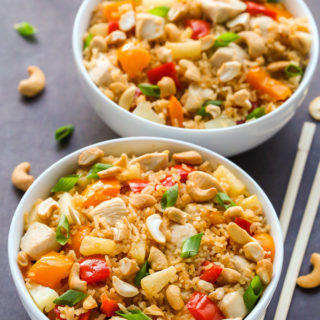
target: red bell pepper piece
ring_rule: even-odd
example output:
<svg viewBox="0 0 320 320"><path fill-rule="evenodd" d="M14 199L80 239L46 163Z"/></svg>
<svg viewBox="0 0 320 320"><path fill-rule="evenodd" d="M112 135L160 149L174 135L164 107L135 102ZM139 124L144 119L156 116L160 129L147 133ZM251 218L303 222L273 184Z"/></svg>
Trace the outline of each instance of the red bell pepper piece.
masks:
<svg viewBox="0 0 320 320"><path fill-rule="evenodd" d="M140 193L150 182L149 180L135 179L131 180L129 180L128 183L130 187L131 191L133 191L135 193Z"/></svg>
<svg viewBox="0 0 320 320"><path fill-rule="evenodd" d="M181 182L185 182L186 181L188 176L190 172L194 171L194 167L187 165L176 165L172 167L178 171L178 172L181 178L180 180Z"/></svg>
<svg viewBox="0 0 320 320"><path fill-rule="evenodd" d="M175 185L176 183L173 179L171 175L168 176L160 181L163 186L171 187Z"/></svg>
<svg viewBox="0 0 320 320"><path fill-rule="evenodd" d="M104 257L99 255L95 255L86 258L79 261L80 267L80 276L81 280L83 280L87 282L87 284L90 284L102 281L107 279L110 275L111 271L109 267L106 262Z"/></svg>
<svg viewBox="0 0 320 320"><path fill-rule="evenodd" d="M209 261L205 261L203 264L204 268L200 276L200 279L211 283L213 284L217 280L221 273L223 269L223 268L218 265L213 263Z"/></svg>
<svg viewBox="0 0 320 320"><path fill-rule="evenodd" d="M119 22L117 21L110 21L108 24L108 34L112 33L114 31L119 30Z"/></svg>
<svg viewBox="0 0 320 320"><path fill-rule="evenodd" d="M57 308L61 305L57 305L53 308L55 309L53 310L55 314L57 320L66 320L61 317L61 313L59 309Z"/></svg>
<svg viewBox="0 0 320 320"><path fill-rule="evenodd" d="M101 296L101 310L107 317L111 317L114 316L116 311L119 310L119 307L116 301L111 299L104 293Z"/></svg>
<svg viewBox="0 0 320 320"><path fill-rule="evenodd" d="M185 21L185 25L191 28L192 30L192 34L191 38L195 40L197 40L209 34L210 32L211 24L208 22L203 20L197 19L190 19Z"/></svg>
<svg viewBox="0 0 320 320"><path fill-rule="evenodd" d="M240 227L245 230L250 234L251 234L250 230L251 224L250 222L242 218L237 218L239 217L235 218L235 223Z"/></svg>
<svg viewBox="0 0 320 320"><path fill-rule="evenodd" d="M79 320L89 320L90 314L91 314L91 310L89 310L89 311L85 313L80 315Z"/></svg>
<svg viewBox="0 0 320 320"><path fill-rule="evenodd" d="M250 1L246 1L247 9L247 11L250 15L255 16L260 14L268 16L275 20L276 20L277 16L277 13L274 11L267 8L263 5Z"/></svg>
<svg viewBox="0 0 320 320"><path fill-rule="evenodd" d="M154 68L147 71L147 74L149 82L153 84L157 84L163 77L169 77L173 79L175 83L179 89L180 85L177 75L177 73L174 62L169 62Z"/></svg>
<svg viewBox="0 0 320 320"><path fill-rule="evenodd" d="M196 320L223 320L223 316L219 308L213 301L208 298L206 294L199 292L194 292L187 304L187 307L189 311L193 316Z"/></svg>

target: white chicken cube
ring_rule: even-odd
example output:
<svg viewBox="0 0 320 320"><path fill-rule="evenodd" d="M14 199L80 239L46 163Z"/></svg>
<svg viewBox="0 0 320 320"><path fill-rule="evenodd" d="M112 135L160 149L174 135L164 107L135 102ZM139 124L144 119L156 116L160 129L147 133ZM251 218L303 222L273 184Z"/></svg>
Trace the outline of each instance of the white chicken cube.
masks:
<svg viewBox="0 0 320 320"><path fill-rule="evenodd" d="M170 239L172 243L176 244L177 247L181 247L183 242L190 237L196 234L197 234L197 232L193 225L189 223L185 223L187 224L181 225L176 224L172 226L171 231L171 239Z"/></svg>
<svg viewBox="0 0 320 320"><path fill-rule="evenodd" d="M219 306L224 316L230 318L244 317L247 315L248 311L245 305L243 297L239 292L238 293L237 291L226 294L222 300Z"/></svg>
<svg viewBox="0 0 320 320"><path fill-rule="evenodd" d="M138 39L155 40L161 38L164 34L164 28L165 22L164 18L152 14L144 13L138 13L136 16L136 36Z"/></svg>
<svg viewBox="0 0 320 320"><path fill-rule="evenodd" d="M92 66L88 71L91 78L96 85L100 86L105 85L109 85L112 81L112 79L111 72L114 68L110 62L107 58L101 55L99 57L92 62Z"/></svg>

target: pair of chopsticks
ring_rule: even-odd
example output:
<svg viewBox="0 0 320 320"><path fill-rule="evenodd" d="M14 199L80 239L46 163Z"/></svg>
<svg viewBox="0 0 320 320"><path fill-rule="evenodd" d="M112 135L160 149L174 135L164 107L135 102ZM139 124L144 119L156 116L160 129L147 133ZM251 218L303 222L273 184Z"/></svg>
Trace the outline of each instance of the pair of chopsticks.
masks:
<svg viewBox="0 0 320 320"><path fill-rule="evenodd" d="M299 232L291 258L287 273L274 319L275 320L285 320L287 316L296 284L296 280L301 266L316 214L320 199L320 162L317 171L308 200ZM280 223L282 230L284 241L285 242L289 224L290 223L299 188L310 149L316 128L315 124L309 122L305 122L302 129L298 145L298 148L288 186L281 211L280 216ZM260 320L264 320L264 315L263 315Z"/></svg>

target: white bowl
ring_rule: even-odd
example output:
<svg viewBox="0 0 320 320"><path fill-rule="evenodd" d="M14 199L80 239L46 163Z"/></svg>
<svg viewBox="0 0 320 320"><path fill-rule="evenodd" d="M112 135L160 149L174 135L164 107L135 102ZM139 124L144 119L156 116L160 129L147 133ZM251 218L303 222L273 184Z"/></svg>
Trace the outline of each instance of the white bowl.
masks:
<svg viewBox="0 0 320 320"><path fill-rule="evenodd" d="M283 244L281 231L279 221L272 205L267 196L254 180L240 168L225 158L213 152L198 146L188 143L175 140L161 138L139 137L112 140L99 143L92 146L97 146L104 150L106 154L119 155L124 152L137 155L162 150L169 150L172 152L178 152L192 149L197 151L202 154L203 158L214 164L220 163L227 167L246 185L249 192L258 196L265 213L267 220L271 227L271 234L274 240L276 247L276 252L274 262L274 271L273 278L260 300L254 309L246 318L246 320L259 320L261 316L266 309L274 293L281 273L283 258ZM39 176L25 194L17 208L11 223L8 239L8 251L10 270L20 298L31 319L40 320L47 320L47 318L35 305L25 286L24 281L16 260L19 249L20 239L23 233L23 216L25 212L30 210L33 204L37 199L46 197L50 194L50 190L59 177L72 173L77 167L77 160L80 153L89 147L87 147L74 152L55 163Z"/></svg>
<svg viewBox="0 0 320 320"><path fill-rule="evenodd" d="M149 135L183 140L198 144L211 149L226 156L230 156L238 154L258 146L278 132L293 116L297 109L302 103L307 94L312 77L316 68L319 52L319 38L316 23L309 9L303 0L285 0L283 1L289 10L296 16L304 16L308 17L312 34L313 43L310 55L310 62L306 70L302 81L296 92L281 106L276 110L254 121L240 125L226 128L216 129L191 129L179 128L155 123L135 115L119 106L103 94L93 82L90 78L83 64L82 57L83 35L86 31L88 27L92 11L101 0L84 0L77 14L74 25L72 42L75 61L81 84L84 92L91 105L103 121L121 136L145 136Z"/></svg>

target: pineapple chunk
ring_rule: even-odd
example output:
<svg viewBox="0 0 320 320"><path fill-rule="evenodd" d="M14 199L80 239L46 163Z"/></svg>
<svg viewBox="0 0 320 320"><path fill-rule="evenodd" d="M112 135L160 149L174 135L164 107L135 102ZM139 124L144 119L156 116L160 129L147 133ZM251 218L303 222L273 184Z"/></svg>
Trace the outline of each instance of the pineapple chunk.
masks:
<svg viewBox="0 0 320 320"><path fill-rule="evenodd" d="M215 170L214 175L214 177L224 184L225 184L230 188L227 188L228 192L231 197L237 196L244 193L246 189L245 185L237 178L236 178L234 174L230 172L227 168L222 165L218 165L220 166Z"/></svg>
<svg viewBox="0 0 320 320"><path fill-rule="evenodd" d="M80 248L80 253L85 256L88 256L96 254L101 254L105 255L106 254L110 254L114 251L116 247L116 243L113 240L100 238L91 236L85 236L82 241Z"/></svg>
<svg viewBox="0 0 320 320"><path fill-rule="evenodd" d="M90 33L94 36L100 35L98 36L106 37L108 34L108 23L98 23L96 24L95 24L90 28L89 33Z"/></svg>
<svg viewBox="0 0 320 320"><path fill-rule="evenodd" d="M146 251L146 247L145 242L141 240L141 241L134 243L133 243L129 252L129 257L130 257L135 260L140 265L144 263Z"/></svg>
<svg viewBox="0 0 320 320"><path fill-rule="evenodd" d="M54 307L55 305L53 301L59 297L58 293L54 290L53 289L36 284L31 284L31 289L30 287L29 292L38 308L43 312L43 311L47 312L51 311Z"/></svg>
<svg viewBox="0 0 320 320"><path fill-rule="evenodd" d="M176 271L175 267L171 266L170 267L160 271L153 273L152 274L145 277L141 280L141 286L142 288L148 296L151 296L159 292L170 282L174 282L176 279Z"/></svg>
<svg viewBox="0 0 320 320"><path fill-rule="evenodd" d="M244 210L248 209L252 210L255 214L261 214L262 212L262 207L260 202L257 196L256 195L252 195L247 198L243 199L240 204Z"/></svg>
<svg viewBox="0 0 320 320"><path fill-rule="evenodd" d="M147 101L143 101L139 103L138 104L136 108L133 112L135 115L146 119L148 120L162 124L166 124L165 123L164 119L159 116L152 108L150 103Z"/></svg>
<svg viewBox="0 0 320 320"><path fill-rule="evenodd" d="M190 41L183 42L179 42L167 43L167 47L171 50L172 58L175 59L179 59L188 58L190 59L195 58L199 58L201 55L201 44L199 40L195 41L194 40L190 40Z"/></svg>
<svg viewBox="0 0 320 320"><path fill-rule="evenodd" d="M69 192L64 192L66 193L63 193L58 202L60 207L60 213L66 216L70 225L75 223L79 225L81 224L81 222L79 218L79 214L75 208L73 206L72 201L72 197Z"/></svg>
<svg viewBox="0 0 320 320"><path fill-rule="evenodd" d="M166 6L171 7L174 2L174 0L142 0L142 3L144 7L148 7L148 8L160 6Z"/></svg>

